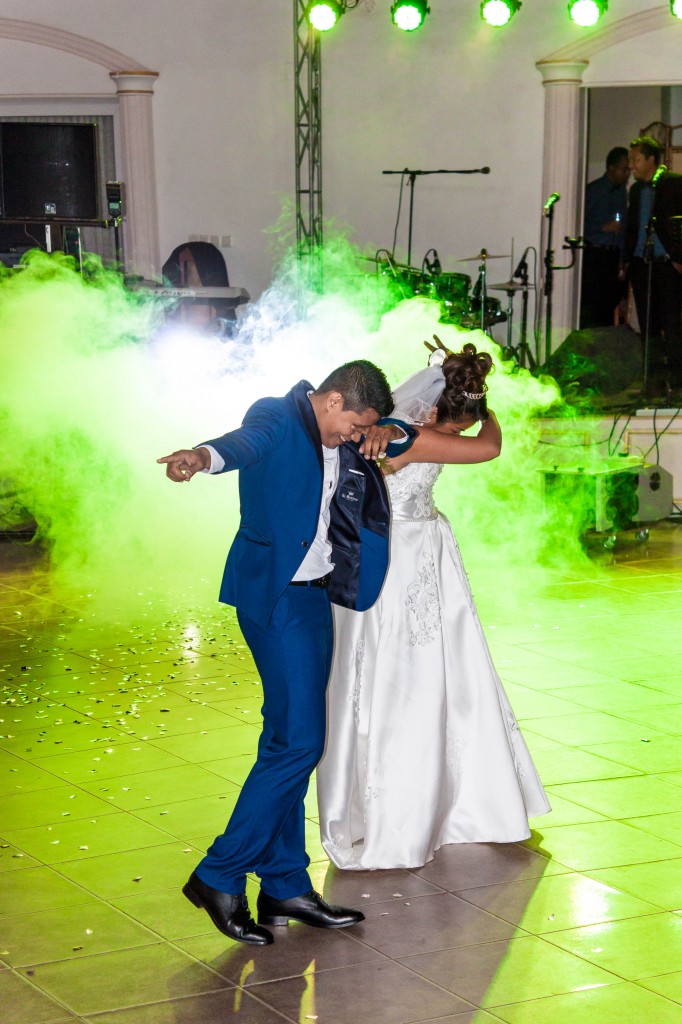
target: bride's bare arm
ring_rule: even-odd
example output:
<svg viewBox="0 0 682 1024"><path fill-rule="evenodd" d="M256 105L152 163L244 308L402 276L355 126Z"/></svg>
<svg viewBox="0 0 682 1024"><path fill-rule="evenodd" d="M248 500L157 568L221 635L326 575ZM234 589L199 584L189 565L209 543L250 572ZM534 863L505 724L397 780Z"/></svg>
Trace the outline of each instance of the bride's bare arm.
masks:
<svg viewBox="0 0 682 1024"><path fill-rule="evenodd" d="M490 410L488 419L483 422L477 436L465 436L454 430L438 429L428 426L418 427L419 432L410 449L404 454L386 461L385 467L387 472L395 472L411 462L450 464L474 464L492 460L500 454L502 440L500 427L494 413Z"/></svg>

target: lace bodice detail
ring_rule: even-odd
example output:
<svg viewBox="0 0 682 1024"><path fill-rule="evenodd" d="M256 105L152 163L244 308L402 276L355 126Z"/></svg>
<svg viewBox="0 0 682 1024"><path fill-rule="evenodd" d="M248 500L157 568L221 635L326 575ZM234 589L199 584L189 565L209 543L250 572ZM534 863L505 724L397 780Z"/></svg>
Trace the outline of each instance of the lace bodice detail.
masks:
<svg viewBox="0 0 682 1024"><path fill-rule="evenodd" d="M385 478L391 502L393 520L434 519L437 513L433 501L433 488L442 468L441 464L419 463L411 463Z"/></svg>

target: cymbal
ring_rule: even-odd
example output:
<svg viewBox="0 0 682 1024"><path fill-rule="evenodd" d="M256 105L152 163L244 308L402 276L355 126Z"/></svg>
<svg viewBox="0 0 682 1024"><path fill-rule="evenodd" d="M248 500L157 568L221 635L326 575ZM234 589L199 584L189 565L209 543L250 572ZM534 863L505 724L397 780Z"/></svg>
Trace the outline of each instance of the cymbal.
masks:
<svg viewBox="0 0 682 1024"><path fill-rule="evenodd" d="M488 290L499 290L507 292L511 292L520 291L525 289L530 290L534 290L534 284L525 284L511 280L509 281L486 285Z"/></svg>
<svg viewBox="0 0 682 1024"><path fill-rule="evenodd" d="M486 249L482 248L476 256L462 258L454 262L479 262L491 259L506 258L510 258L510 254L489 254Z"/></svg>

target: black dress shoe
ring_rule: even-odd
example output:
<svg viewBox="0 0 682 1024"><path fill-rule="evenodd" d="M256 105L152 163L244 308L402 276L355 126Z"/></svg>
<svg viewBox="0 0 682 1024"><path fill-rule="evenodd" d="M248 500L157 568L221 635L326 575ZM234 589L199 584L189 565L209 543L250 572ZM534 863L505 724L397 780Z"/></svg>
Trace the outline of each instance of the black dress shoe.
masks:
<svg viewBox="0 0 682 1024"><path fill-rule="evenodd" d="M205 909L218 930L232 939L252 945L266 945L274 942L274 937L269 931L258 926L251 917L246 897L243 893L235 895L224 893L209 886L200 879L196 873L192 873L182 892L196 907Z"/></svg>
<svg viewBox="0 0 682 1024"><path fill-rule="evenodd" d="M275 926L286 925L293 920L317 927L328 928L341 928L351 926L364 920L364 914L357 910L327 904L321 896L313 890L300 896L284 900L278 900L268 895L261 890L257 899L258 923Z"/></svg>

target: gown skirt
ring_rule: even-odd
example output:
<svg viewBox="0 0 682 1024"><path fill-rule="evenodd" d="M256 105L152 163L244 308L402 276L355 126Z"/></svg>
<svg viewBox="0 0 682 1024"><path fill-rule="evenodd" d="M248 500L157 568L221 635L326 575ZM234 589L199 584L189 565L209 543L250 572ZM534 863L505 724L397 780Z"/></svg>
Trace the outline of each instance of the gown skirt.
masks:
<svg viewBox="0 0 682 1024"><path fill-rule="evenodd" d="M351 870L412 868L424 865L443 844L521 841L530 835L528 819L550 811L546 795L490 654L456 542L448 521L434 509L421 491L402 504L394 498L390 569L380 599L364 614L334 606L336 644L328 697L328 726L326 752L316 772L322 841L329 858L338 868ZM430 467L412 465L399 473L415 470L418 476Z"/></svg>

